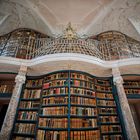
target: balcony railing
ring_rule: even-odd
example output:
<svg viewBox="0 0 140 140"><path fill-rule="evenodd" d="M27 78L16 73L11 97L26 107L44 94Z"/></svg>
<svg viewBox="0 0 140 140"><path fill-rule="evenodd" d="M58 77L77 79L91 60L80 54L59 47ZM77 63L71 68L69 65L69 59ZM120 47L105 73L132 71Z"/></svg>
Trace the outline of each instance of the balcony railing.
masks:
<svg viewBox="0 0 140 140"><path fill-rule="evenodd" d="M0 37L0 56L5 56L18 58L25 59L31 59L36 58L40 56L59 53L78 53L93 56L99 58L103 60L115 60L127 58L131 58L140 57L140 42L133 39L119 32L114 31L110 31L100 34L96 36L84 39L79 38L73 39L69 39L61 37L59 38L54 38L29 29L19 29L10 33Z"/></svg>

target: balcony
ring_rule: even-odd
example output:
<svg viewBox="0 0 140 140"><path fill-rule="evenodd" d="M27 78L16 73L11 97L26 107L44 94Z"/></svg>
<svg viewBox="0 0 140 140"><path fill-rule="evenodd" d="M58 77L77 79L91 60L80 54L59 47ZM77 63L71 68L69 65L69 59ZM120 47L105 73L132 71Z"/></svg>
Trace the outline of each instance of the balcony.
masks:
<svg viewBox="0 0 140 140"><path fill-rule="evenodd" d="M0 37L0 56L12 57L16 58L25 59L33 59L41 56L53 54L66 53L85 54L83 55L91 56L107 61L124 59L129 58L135 58L140 57L140 42L133 39L129 37L128 36L116 31L110 31L102 33L93 37L83 38L78 37L74 38L67 38L63 36L56 38L48 36L33 30L29 29L18 29L16 30L11 32L5 35L1 36Z"/></svg>

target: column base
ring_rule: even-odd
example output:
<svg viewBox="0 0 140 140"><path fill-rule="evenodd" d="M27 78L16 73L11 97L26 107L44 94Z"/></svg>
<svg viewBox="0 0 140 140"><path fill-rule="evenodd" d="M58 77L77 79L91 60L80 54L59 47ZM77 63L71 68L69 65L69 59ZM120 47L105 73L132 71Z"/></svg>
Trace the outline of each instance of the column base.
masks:
<svg viewBox="0 0 140 140"><path fill-rule="evenodd" d="M0 140L9 140L10 136L10 131L5 131L1 133L0 134Z"/></svg>

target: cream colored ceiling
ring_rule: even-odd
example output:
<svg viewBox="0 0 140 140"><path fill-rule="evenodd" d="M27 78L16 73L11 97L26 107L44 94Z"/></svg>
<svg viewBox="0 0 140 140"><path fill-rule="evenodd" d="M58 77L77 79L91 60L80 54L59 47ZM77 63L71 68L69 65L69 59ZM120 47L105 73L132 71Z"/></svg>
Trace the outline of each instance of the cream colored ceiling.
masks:
<svg viewBox="0 0 140 140"><path fill-rule="evenodd" d="M10 31L14 29L23 27L27 28L31 28L47 34L56 36L59 34L61 34L68 22L71 22L73 26L81 36L84 35L94 35L104 31L111 30L115 30L120 31L130 36L140 40L140 33L139 35L140 27L140 0L0 0L0 33L1 35Z"/></svg>

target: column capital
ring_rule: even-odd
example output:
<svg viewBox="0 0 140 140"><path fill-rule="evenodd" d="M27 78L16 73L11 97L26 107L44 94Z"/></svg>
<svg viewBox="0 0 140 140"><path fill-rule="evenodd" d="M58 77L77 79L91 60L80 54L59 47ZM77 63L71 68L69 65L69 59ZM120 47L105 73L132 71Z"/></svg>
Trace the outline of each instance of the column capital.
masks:
<svg viewBox="0 0 140 140"><path fill-rule="evenodd" d="M27 70L27 66L21 65L20 69L19 70L18 74L15 79L15 82L18 83L23 83L21 84L25 83L26 78L25 74L26 76Z"/></svg>
<svg viewBox="0 0 140 140"><path fill-rule="evenodd" d="M21 84L25 83L26 77L22 75L17 75L15 79L15 82L18 83L23 83Z"/></svg>
<svg viewBox="0 0 140 140"><path fill-rule="evenodd" d="M112 68L112 70L113 80L114 84L123 84L123 79L121 75L120 71L118 67L114 67L116 68Z"/></svg>
<svg viewBox="0 0 140 140"><path fill-rule="evenodd" d="M113 77L113 81L115 85L118 84L123 84L123 79L120 75L119 77Z"/></svg>
<svg viewBox="0 0 140 140"><path fill-rule="evenodd" d="M21 75L25 76L27 72L27 66L23 65L21 65L19 70L18 74Z"/></svg>

